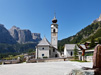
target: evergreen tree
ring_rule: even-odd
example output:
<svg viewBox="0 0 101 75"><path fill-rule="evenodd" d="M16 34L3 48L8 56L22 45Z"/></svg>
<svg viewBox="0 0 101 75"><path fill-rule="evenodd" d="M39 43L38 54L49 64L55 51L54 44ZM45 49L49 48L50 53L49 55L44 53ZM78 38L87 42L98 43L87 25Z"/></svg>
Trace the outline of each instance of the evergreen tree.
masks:
<svg viewBox="0 0 101 75"><path fill-rule="evenodd" d="M98 43L101 44L101 37L98 38Z"/></svg>
<svg viewBox="0 0 101 75"><path fill-rule="evenodd" d="M91 39L90 48L96 47L95 46L95 42L94 37L91 37Z"/></svg>
<svg viewBox="0 0 101 75"><path fill-rule="evenodd" d="M61 52L64 51L64 46L58 46L58 50Z"/></svg>
<svg viewBox="0 0 101 75"><path fill-rule="evenodd" d="M78 52L77 45L75 45L74 52L74 59L76 60Z"/></svg>

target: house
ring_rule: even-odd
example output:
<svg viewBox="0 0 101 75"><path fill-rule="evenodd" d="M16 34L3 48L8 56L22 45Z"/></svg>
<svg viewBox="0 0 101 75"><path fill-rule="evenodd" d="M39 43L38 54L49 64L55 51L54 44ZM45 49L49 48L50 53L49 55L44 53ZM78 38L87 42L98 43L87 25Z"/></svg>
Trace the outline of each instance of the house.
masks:
<svg viewBox="0 0 101 75"><path fill-rule="evenodd" d="M75 44L65 44L64 49L64 57L73 57L74 56L74 52L75 46L77 50L80 51L82 50ZM81 44L79 45L82 46L83 49L86 49L85 45Z"/></svg>
<svg viewBox="0 0 101 75"><path fill-rule="evenodd" d="M75 49L76 44L65 44L64 49L64 57L73 57L74 51L74 47Z"/></svg>
<svg viewBox="0 0 101 75"><path fill-rule="evenodd" d="M89 48L91 43L92 42L86 42L83 44L87 47L85 48ZM99 42L95 42L96 46L98 43Z"/></svg>

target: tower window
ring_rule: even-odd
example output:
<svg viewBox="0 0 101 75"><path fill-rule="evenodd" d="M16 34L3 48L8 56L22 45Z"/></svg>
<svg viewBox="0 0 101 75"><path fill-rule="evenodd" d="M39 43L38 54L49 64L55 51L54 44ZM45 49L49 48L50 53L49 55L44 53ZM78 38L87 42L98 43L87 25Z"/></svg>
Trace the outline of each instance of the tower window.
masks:
<svg viewBox="0 0 101 75"><path fill-rule="evenodd" d="M54 34L55 33L55 29L53 29Z"/></svg>

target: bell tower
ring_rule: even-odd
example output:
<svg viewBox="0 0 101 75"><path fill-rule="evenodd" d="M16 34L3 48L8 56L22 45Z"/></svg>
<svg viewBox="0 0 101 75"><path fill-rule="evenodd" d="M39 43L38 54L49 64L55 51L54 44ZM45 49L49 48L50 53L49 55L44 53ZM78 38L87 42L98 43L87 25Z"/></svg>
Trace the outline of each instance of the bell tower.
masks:
<svg viewBox="0 0 101 75"><path fill-rule="evenodd" d="M51 42L52 46L54 46L57 50L58 46L58 24L56 24L57 22L56 16L54 16L53 20L52 18L51 31Z"/></svg>

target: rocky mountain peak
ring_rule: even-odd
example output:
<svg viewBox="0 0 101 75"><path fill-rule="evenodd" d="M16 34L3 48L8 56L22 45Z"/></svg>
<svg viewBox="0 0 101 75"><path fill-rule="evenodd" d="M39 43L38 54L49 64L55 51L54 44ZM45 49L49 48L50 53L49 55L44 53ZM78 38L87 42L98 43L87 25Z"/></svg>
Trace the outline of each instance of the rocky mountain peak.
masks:
<svg viewBox="0 0 101 75"><path fill-rule="evenodd" d="M17 29L17 30L21 28L17 27L14 25L14 27L13 25L11 29Z"/></svg>
<svg viewBox="0 0 101 75"><path fill-rule="evenodd" d="M2 25L1 23L0 26L4 27L3 23Z"/></svg>
<svg viewBox="0 0 101 75"><path fill-rule="evenodd" d="M11 44L15 44L16 42L12 36L11 36L9 32L4 26L5 25L0 24L0 43L6 43Z"/></svg>
<svg viewBox="0 0 101 75"><path fill-rule="evenodd" d="M100 21L101 21L101 13L98 19L97 17L97 19L92 22L94 23Z"/></svg>
<svg viewBox="0 0 101 75"><path fill-rule="evenodd" d="M31 31L27 29L23 29L23 30L18 27L14 26L9 30L9 31L12 37L19 43L31 43L29 42L33 43L36 42L37 43L41 40L40 35L39 33L35 33L32 35Z"/></svg>

